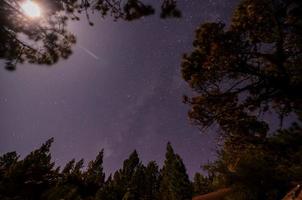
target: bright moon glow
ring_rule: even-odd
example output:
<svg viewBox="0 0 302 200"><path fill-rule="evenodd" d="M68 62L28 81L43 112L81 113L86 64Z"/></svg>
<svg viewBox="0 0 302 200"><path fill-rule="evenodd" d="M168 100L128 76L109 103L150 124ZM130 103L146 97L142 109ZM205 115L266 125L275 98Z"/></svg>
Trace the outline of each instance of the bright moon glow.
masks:
<svg viewBox="0 0 302 200"><path fill-rule="evenodd" d="M39 6L35 3L29 0L25 1L21 6L21 7L24 13L28 16L33 18L38 17L41 15L41 11Z"/></svg>

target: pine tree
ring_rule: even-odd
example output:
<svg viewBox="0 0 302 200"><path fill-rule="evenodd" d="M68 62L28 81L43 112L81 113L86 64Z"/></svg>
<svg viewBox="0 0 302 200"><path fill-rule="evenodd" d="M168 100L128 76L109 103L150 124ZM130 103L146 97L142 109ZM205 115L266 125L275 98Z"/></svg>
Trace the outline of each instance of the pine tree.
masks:
<svg viewBox="0 0 302 200"><path fill-rule="evenodd" d="M110 175L102 188L98 191L96 196L96 200L121 200L123 197L125 193L124 186L122 183L121 177L119 171L116 171L112 179L112 176Z"/></svg>
<svg viewBox="0 0 302 200"><path fill-rule="evenodd" d="M130 154L129 158L124 161L123 166L123 167L120 174L121 176L121 180L119 184L123 184L123 190L122 188L123 194L123 199L133 199L137 196L135 188L136 186L135 182L133 180L137 170L141 167L141 164L138 155L137 151L135 150L134 152Z"/></svg>
<svg viewBox="0 0 302 200"><path fill-rule="evenodd" d="M127 21L137 20L142 17L154 14L154 8L150 5L138 0L108 0L104 1L96 0L55 0L34 1L43 8L43 17L34 19L29 18L26 14L22 12L21 6L23 2L22 0L0 0L0 38L1 42L0 47L0 59L6 60L6 69L11 70L15 70L17 64L25 62L51 65L57 62L61 59L67 59L72 53L72 46L76 43L76 38L73 34L69 32L66 27L68 20L79 20L80 13L85 12L90 25L94 25L90 18L90 13L97 13L102 17L111 16L116 20L121 19ZM181 12L177 9L175 0L163 0L162 13L161 15L167 17L179 17ZM19 37L23 35L26 37Z"/></svg>
<svg viewBox="0 0 302 200"><path fill-rule="evenodd" d="M166 157L163 168L161 172L160 195L160 199L163 200L187 200L191 199L192 195L192 188L191 183L188 176L186 172L186 169L179 155L175 154L173 149L170 143L167 143Z"/></svg>
<svg viewBox="0 0 302 200"><path fill-rule="evenodd" d="M206 177L204 176L200 173L196 173L194 177L193 186L193 191L194 195L199 195L208 193L212 191L211 186L211 181L209 177Z"/></svg>
<svg viewBox="0 0 302 200"><path fill-rule="evenodd" d="M133 199L137 199L140 197L143 190L140 188L145 186L141 181L144 181L144 168L140 161L136 150L130 154L130 156L123 163L123 168L115 172L113 178L110 177L106 182L103 188L98 191L97 196L98 200L106 199L110 200Z"/></svg>
<svg viewBox="0 0 302 200"><path fill-rule="evenodd" d="M9 152L5 154L0 157L0 170L1 172L5 171L15 163L16 163L19 158L19 157L16 152Z"/></svg>
<svg viewBox="0 0 302 200"><path fill-rule="evenodd" d="M301 111L301 98L302 78L301 64L302 60L302 46L301 29L302 19L301 15L302 5L300 0L242 0L234 12L231 22L229 27L222 23L204 23L196 30L196 37L193 43L194 50L189 54L185 54L182 63L182 77L196 93L191 98L185 97L184 101L190 105L189 118L197 125L203 129L217 123L223 132L223 136L229 136L240 135L248 138L259 137L264 138L269 130L269 126L277 123L264 120L262 116L270 112L280 116L280 125L284 117ZM232 141L240 145L239 137Z"/></svg>
<svg viewBox="0 0 302 200"><path fill-rule="evenodd" d="M16 153L10 154L10 164L8 169L7 169L2 183L6 190L1 191L1 194L6 197L20 199L40 199L43 192L56 183L58 171L54 169L54 164L51 160L50 149L53 139L49 139L38 149L32 152L22 160L17 161Z"/></svg>
<svg viewBox="0 0 302 200"><path fill-rule="evenodd" d="M99 189L96 195L96 200L113 200L118 199L117 196L117 192L115 190L114 184L112 178L111 174L105 182L102 188Z"/></svg>
<svg viewBox="0 0 302 200"><path fill-rule="evenodd" d="M160 174L158 166L155 161L150 161L146 167L145 171L145 175L146 189L145 194L143 200L155 200L159 199L159 184Z"/></svg>
<svg viewBox="0 0 302 200"><path fill-rule="evenodd" d="M65 166L62 171L62 175L65 176L67 176L71 174L72 170L74 167L75 163L75 159L72 159L72 160L68 162Z"/></svg>
<svg viewBox="0 0 302 200"><path fill-rule="evenodd" d="M84 174L84 179L86 191L86 196L95 196L96 192L102 187L103 187L105 180L105 174L103 171L103 162L104 150L102 150L97 156L95 160L89 162L87 171Z"/></svg>
<svg viewBox="0 0 302 200"><path fill-rule="evenodd" d="M79 160L77 163L75 159L73 159L67 163L63 169L58 180L54 186L50 188L49 189L43 196L43 199L48 200L59 200L63 199L68 200L74 200L72 199L78 200L82 199L85 193L85 185L83 180L81 168L83 167L83 163L84 163L83 159Z"/></svg>
<svg viewBox="0 0 302 200"><path fill-rule="evenodd" d="M7 184L10 178L8 175L9 170L16 164L19 158L19 157L16 152L8 152L0 157L0 199L5 199L8 194L12 189L10 186L10 185Z"/></svg>
<svg viewBox="0 0 302 200"><path fill-rule="evenodd" d="M137 151L136 150L130 154L129 158L124 161L123 163L123 167L121 171L121 173L123 177L123 179L128 180L130 180L138 166L139 166L140 162Z"/></svg>
<svg viewBox="0 0 302 200"><path fill-rule="evenodd" d="M233 157L233 153L224 148L219 154L219 158L209 166L205 167L214 175L214 179L213 183L219 188L224 187L229 187L233 188L233 194L228 198L231 200L239 200L243 199L250 200L264 200L268 199L275 200L282 199L288 191L302 180L302 147L302 128L295 124L293 126L285 130L279 131L273 135L267 138L264 142L256 144L251 144L240 154L240 158L234 162L230 157Z"/></svg>
<svg viewBox="0 0 302 200"><path fill-rule="evenodd" d="M123 200L132 200L143 199L145 195L146 189L146 183L145 168L140 162L138 166L137 166L133 175L129 181L126 194L124 195Z"/></svg>

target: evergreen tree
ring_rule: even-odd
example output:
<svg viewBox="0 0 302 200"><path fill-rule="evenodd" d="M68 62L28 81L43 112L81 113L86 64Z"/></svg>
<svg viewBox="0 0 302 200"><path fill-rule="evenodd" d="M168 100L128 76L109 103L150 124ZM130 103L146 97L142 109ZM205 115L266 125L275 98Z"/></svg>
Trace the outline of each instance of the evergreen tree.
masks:
<svg viewBox="0 0 302 200"><path fill-rule="evenodd" d="M98 13L101 17L112 16L115 20L120 19L130 21L138 19L144 16L150 15L154 13L154 8L150 5L144 3L138 0L108 0L104 1L96 0L54 0L32 1L43 8L43 17L31 18L22 12L22 7L23 0L0 0L0 37L1 41L0 48L0 59L6 60L6 68L9 70L14 70L17 63L21 63L26 62L40 64L46 64L50 65L58 62L60 58L67 59L72 53L72 47L76 40L75 36L68 31L66 27L68 20L79 20L80 13L85 12L90 25L94 25L89 16L92 13ZM179 17L180 13L176 6L176 2L169 0L163 0L162 13L162 17ZM21 34L26 37L20 37Z"/></svg>
<svg viewBox="0 0 302 200"><path fill-rule="evenodd" d="M289 129L279 131L272 136L268 137L264 142L256 144L249 144L236 160L230 159L233 155L233 153L228 151L224 148L219 155L219 159L210 165L205 167L215 176L212 184L218 188L227 187L233 188L233 194L227 199L234 200L239 200L243 199L250 200L275 200L282 199L288 191L302 180L302 128L295 124Z"/></svg>
<svg viewBox="0 0 302 200"><path fill-rule="evenodd" d="M32 152L27 156L23 160L17 161L17 157L15 153L5 155L3 158L9 156L10 164L7 166L5 174L1 182L2 183L0 194L6 199L10 198L15 199L28 199L37 200L41 198L42 193L46 191L50 187L55 184L57 177L58 171L54 169L54 164L51 160L50 149L53 139L50 139L43 144L40 148Z"/></svg>
<svg viewBox="0 0 302 200"><path fill-rule="evenodd" d="M43 195L43 199L50 200L59 200L63 199L68 200L73 200L73 199L77 200L82 199L85 193L85 185L82 176L81 168L83 167L83 159L77 162L73 159L67 163L63 169L56 184L52 187Z"/></svg>
<svg viewBox="0 0 302 200"><path fill-rule="evenodd" d="M184 101L190 105L189 118L201 128L205 128L215 124L219 125L224 141L223 147L218 159L213 165L205 167L214 175L212 182L213 187L234 187L237 192L229 199L281 199L290 182L300 178L300 167L294 163L300 163L300 158L290 156L300 152L300 145L292 138L300 139L301 129L296 128L282 131L273 135L268 135L269 128L275 127L276 122L265 121L263 116L269 112L280 117L280 128L284 118L289 115L301 115L301 95L300 91L302 87L301 61L302 55L301 19L302 2L297 0L290 1L284 0L242 0L235 10L229 28L222 23L204 23L197 29L193 52L184 56L182 64L182 76L196 93L193 97L184 97ZM300 118L292 118L297 122L301 122Z"/></svg>
<svg viewBox="0 0 302 200"><path fill-rule="evenodd" d="M131 178L140 164L141 164L139 159L137 151L136 150L130 154L129 158L124 161L123 163L123 167L121 171L122 178L125 180L131 180Z"/></svg>
<svg viewBox="0 0 302 200"><path fill-rule="evenodd" d="M0 157L0 171L3 172L9 169L12 165L16 163L19 158L19 157L16 152L9 152L5 154Z"/></svg>
<svg viewBox="0 0 302 200"><path fill-rule="evenodd" d="M123 198L123 200L130 200L143 199L145 191L146 184L145 175L145 167L140 163L135 170L135 171L133 174L133 175L129 181L128 185L127 190Z"/></svg>
<svg viewBox="0 0 302 200"><path fill-rule="evenodd" d="M88 167L87 171L84 174L84 179L86 190L86 195L89 196L95 196L96 192L104 185L105 181L105 175L103 171L103 162L104 150L103 150L100 152L99 153L94 161L90 161Z"/></svg>
<svg viewBox="0 0 302 200"><path fill-rule="evenodd" d="M129 199L127 200L134 199L140 199L144 190L145 185L144 180L145 180L144 171L144 167L140 161L136 150L130 154L129 158L124 161L122 169L115 172L113 178L108 179L105 184L103 189L98 190L97 199L101 200L102 199L110 199L114 200Z"/></svg>
<svg viewBox="0 0 302 200"><path fill-rule="evenodd" d="M19 157L16 152L8 152L0 157L0 199L7 199L8 194L6 193L10 193L6 190L12 190L10 186L7 183L9 178L8 173L9 170L15 165L19 158Z"/></svg>
<svg viewBox="0 0 302 200"><path fill-rule="evenodd" d="M117 191L115 191L116 188L112 179L112 176L110 175L104 184L103 187L99 189L96 195L96 200L114 200L118 199L118 196Z"/></svg>
<svg viewBox="0 0 302 200"><path fill-rule="evenodd" d="M194 177L193 184L193 194L195 195L199 195L208 193L212 191L211 182L212 182L210 178L211 177L206 177L204 176L200 173L196 173Z"/></svg>
<svg viewBox="0 0 302 200"><path fill-rule="evenodd" d="M116 171L113 177L110 175L106 181L103 169L103 150L97 155L95 160L89 162L87 169L83 170L84 159L77 161L73 159L66 164L60 172L59 168L54 168L54 164L51 160L51 156L49 152L53 139L49 139L40 148L32 152L21 161L16 152L8 153L0 156L0 199L7 200L38 200L42 199L49 200L137 200L159 200L163 199L182 200L190 199L191 191L191 186L183 163L180 157L174 153L172 146L168 143L165 165L161 175L155 161L150 161L146 167L141 162L136 151L135 151L125 160L121 169ZM161 188L168 188L169 194Z"/></svg>
<svg viewBox="0 0 302 200"><path fill-rule="evenodd" d="M158 166L155 161L150 161L146 167L145 172L145 186L146 186L145 190L146 190L144 195L143 200L155 200L159 199L159 194L160 178L160 174Z"/></svg>
<svg viewBox="0 0 302 200"><path fill-rule="evenodd" d="M124 161L122 170L121 171L121 182L123 185L123 198L121 199L129 199L127 200L138 198L138 186L136 182L134 181L137 181L136 176L142 175L139 173L143 170L141 169L142 165L140 161L136 149L134 152L130 154L129 158Z"/></svg>
<svg viewBox="0 0 302 200"><path fill-rule="evenodd" d="M68 162L65 166L62 171L62 175L66 177L70 175L74 167L75 163L75 159L72 159L72 160Z"/></svg>
<svg viewBox="0 0 302 200"><path fill-rule="evenodd" d="M302 19L301 15L302 5L301 0L242 0L235 10L229 28L222 23L204 23L197 29L193 52L184 56L182 64L182 74L184 79L196 93L192 98L187 97L183 100L191 106L189 113L189 118L202 128L211 126L213 124L218 124L224 134L229 137L238 134L242 137L243 133L247 138L260 137L265 137L269 129L269 125L275 124L263 120L262 115L271 112L280 116L280 124L285 116L301 112L301 97L302 77L301 63L302 59L302 44L301 29ZM240 145L237 136L233 141Z"/></svg>
<svg viewBox="0 0 302 200"><path fill-rule="evenodd" d="M175 154L173 149L170 143L167 144L166 157L161 173L160 192L160 199L163 200L187 200L191 199L192 195L192 188L191 183L188 176L186 172L186 169L179 155Z"/></svg>

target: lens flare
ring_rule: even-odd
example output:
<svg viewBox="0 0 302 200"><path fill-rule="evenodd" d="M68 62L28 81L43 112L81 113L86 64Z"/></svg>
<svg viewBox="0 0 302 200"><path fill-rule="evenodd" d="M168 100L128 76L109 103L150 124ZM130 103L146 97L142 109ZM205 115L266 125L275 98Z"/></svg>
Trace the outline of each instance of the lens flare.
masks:
<svg viewBox="0 0 302 200"><path fill-rule="evenodd" d="M24 14L32 18L36 18L41 16L41 10L39 6L34 2L30 1L32 0L28 0L21 4L22 11L23 9Z"/></svg>

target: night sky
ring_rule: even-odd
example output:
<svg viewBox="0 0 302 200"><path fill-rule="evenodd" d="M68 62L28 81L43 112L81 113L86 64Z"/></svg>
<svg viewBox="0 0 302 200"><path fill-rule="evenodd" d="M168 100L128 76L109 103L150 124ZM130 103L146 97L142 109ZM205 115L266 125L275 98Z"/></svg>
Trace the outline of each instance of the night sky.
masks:
<svg viewBox="0 0 302 200"><path fill-rule="evenodd" d="M133 150L137 150L143 162L155 160L162 166L167 141L171 142L176 152L183 158L190 176L195 172L200 170L200 165L205 163L214 158L216 145L214 131L207 130L207 134L201 134L197 128L190 124L187 116L188 106L182 103L182 94L190 94L190 89L181 78L180 65L183 53L191 51L195 28L206 21L229 21L232 10L238 1L234 0L179 0L179 6L183 13L183 18L177 19L161 20L157 15L134 22L114 22L110 19L94 18L95 27L90 27L84 18L79 22L70 24L70 30L76 34L78 41L70 58L50 67L31 65L20 65L15 72L8 72L2 67L0 75L0 155L9 151L16 151L24 156L49 138L54 137L55 141L52 147L53 160L59 165L63 165L72 158L90 160L94 158L99 150L105 149L104 167L107 174L121 167L123 162Z"/></svg>

